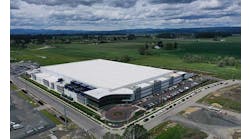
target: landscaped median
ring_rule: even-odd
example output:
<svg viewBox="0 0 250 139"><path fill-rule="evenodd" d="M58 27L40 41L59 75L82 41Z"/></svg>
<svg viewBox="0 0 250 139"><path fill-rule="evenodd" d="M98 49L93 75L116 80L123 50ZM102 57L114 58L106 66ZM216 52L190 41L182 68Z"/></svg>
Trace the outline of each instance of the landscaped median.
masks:
<svg viewBox="0 0 250 139"><path fill-rule="evenodd" d="M38 105L32 98L31 99L29 95L28 97L28 95L23 92L25 91L19 90L21 91L17 91L17 95L28 102L29 103L34 107L37 107Z"/></svg>
<svg viewBox="0 0 250 139"><path fill-rule="evenodd" d="M34 107L38 106L38 104L30 97L32 96L27 95L27 92L26 94L25 90L20 89L15 85L12 83L10 83L10 89L16 92L18 96L26 101Z"/></svg>
<svg viewBox="0 0 250 139"><path fill-rule="evenodd" d="M102 122L104 122L101 119L100 115L97 113L91 110L83 105L80 104L76 102L73 102L63 97L58 93L52 90L51 90L44 86L25 76L22 76L22 78L28 81L49 93L53 95L67 103L73 106L79 110L92 117Z"/></svg>
<svg viewBox="0 0 250 139"><path fill-rule="evenodd" d="M54 115L47 110L43 109L45 110L41 110L40 112L53 122L57 125L58 125L63 123Z"/></svg>

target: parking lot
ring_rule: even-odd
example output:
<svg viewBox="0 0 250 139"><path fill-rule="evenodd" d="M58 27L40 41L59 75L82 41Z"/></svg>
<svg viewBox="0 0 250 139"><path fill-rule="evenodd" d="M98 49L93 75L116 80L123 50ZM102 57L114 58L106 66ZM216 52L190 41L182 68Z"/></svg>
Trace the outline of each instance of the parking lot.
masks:
<svg viewBox="0 0 250 139"><path fill-rule="evenodd" d="M13 75L19 75L23 73L28 70L35 69L39 67L39 64L35 63L36 62L26 61L20 61L22 62L15 63L11 63L10 68L10 74Z"/></svg>
<svg viewBox="0 0 250 139"><path fill-rule="evenodd" d="M21 98L17 95L17 92L13 91L11 91L11 98L10 117L10 131L11 129L10 135L11 139L24 138L47 130L51 128L55 127L55 124L45 117L38 111L33 108L28 102Z"/></svg>
<svg viewBox="0 0 250 139"><path fill-rule="evenodd" d="M208 81L208 79L200 76L196 76L194 77L183 81L178 84L168 88L164 90L160 93L152 95L151 95L140 100L136 102L135 101L135 105L137 105L144 108L148 110L155 107L160 106L168 102L173 100L178 97L184 94L189 90L207 81Z"/></svg>

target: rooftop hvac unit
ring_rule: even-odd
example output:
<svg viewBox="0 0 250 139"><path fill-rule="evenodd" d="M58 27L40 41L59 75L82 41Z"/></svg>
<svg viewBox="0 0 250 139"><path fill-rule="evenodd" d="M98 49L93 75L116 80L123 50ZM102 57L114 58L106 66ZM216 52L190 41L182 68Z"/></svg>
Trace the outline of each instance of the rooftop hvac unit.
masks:
<svg viewBox="0 0 250 139"><path fill-rule="evenodd" d="M62 78L58 78L57 82L63 83L62 82L65 80Z"/></svg>

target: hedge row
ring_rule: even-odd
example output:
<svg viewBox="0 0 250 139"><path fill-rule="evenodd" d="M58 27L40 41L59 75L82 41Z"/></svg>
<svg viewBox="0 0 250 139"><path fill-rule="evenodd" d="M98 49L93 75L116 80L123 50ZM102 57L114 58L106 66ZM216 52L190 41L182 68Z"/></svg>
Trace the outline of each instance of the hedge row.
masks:
<svg viewBox="0 0 250 139"><path fill-rule="evenodd" d="M31 82L42 89L48 92L64 101L78 109L90 116L91 116L101 121L101 117L96 113L84 106L76 102L73 102L63 97L58 93L52 90L51 90L44 86L28 78L29 77L22 76L24 79L30 82Z"/></svg>

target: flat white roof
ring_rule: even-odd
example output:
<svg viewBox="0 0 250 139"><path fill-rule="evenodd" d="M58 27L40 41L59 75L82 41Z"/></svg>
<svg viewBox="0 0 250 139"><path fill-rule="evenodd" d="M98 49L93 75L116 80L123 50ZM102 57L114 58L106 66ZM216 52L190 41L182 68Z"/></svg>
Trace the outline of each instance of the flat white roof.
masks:
<svg viewBox="0 0 250 139"><path fill-rule="evenodd" d="M181 75L184 74L186 74L186 72L182 71L178 71L177 73Z"/></svg>
<svg viewBox="0 0 250 139"><path fill-rule="evenodd" d="M29 70L25 72L28 74L30 74L34 72L33 70Z"/></svg>
<svg viewBox="0 0 250 139"><path fill-rule="evenodd" d="M39 73L35 73L36 77L39 78L43 78L50 82L57 82L58 78L54 76L50 76L52 75L45 73L41 72Z"/></svg>
<svg viewBox="0 0 250 139"><path fill-rule="evenodd" d="M146 83L142 83L135 86L143 88L150 86L150 84Z"/></svg>
<svg viewBox="0 0 250 139"><path fill-rule="evenodd" d="M45 73L37 73L34 75L38 78L45 78L50 77L50 75Z"/></svg>
<svg viewBox="0 0 250 139"><path fill-rule="evenodd" d="M97 88L97 89L92 90L84 92L84 93L97 99L101 99L100 98L109 94L111 94L111 92L109 90L101 88Z"/></svg>
<svg viewBox="0 0 250 139"><path fill-rule="evenodd" d="M161 78L157 78L157 80L161 81L165 81L169 79L170 78L159 77Z"/></svg>
<svg viewBox="0 0 250 139"><path fill-rule="evenodd" d="M118 89L114 91L112 91L112 94L130 94L131 95L135 92L133 90L126 88L120 88L122 89Z"/></svg>
<svg viewBox="0 0 250 139"><path fill-rule="evenodd" d="M174 73L172 74L171 75L171 76L176 77L182 76L180 75L182 74Z"/></svg>
<svg viewBox="0 0 250 139"><path fill-rule="evenodd" d="M110 91L106 89L101 88L97 88L97 89L92 90L84 92L84 93L97 99L99 99L105 96L112 95L123 95L121 94L131 95L133 94L133 90L126 88L122 88L114 91Z"/></svg>
<svg viewBox="0 0 250 139"><path fill-rule="evenodd" d="M168 74L173 72L170 70L168 70L156 68L145 66L141 66L137 65L118 62L100 59L95 59L97 60L92 60L77 62L63 64L41 67L49 71L60 74L73 79L93 86L98 88L115 89L121 88L127 85L128 85L146 80L152 78L157 77Z"/></svg>
<svg viewBox="0 0 250 139"><path fill-rule="evenodd" d="M46 81L47 80L50 82L57 82L58 80L59 79L53 76L48 76L50 77L46 77Z"/></svg>
<svg viewBox="0 0 250 139"><path fill-rule="evenodd" d="M154 80L152 80L148 82L153 83L154 83Z"/></svg>

